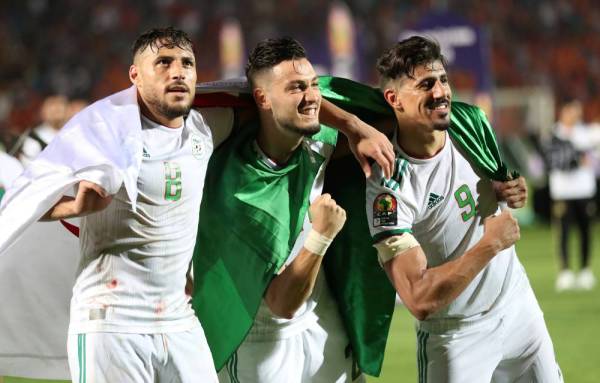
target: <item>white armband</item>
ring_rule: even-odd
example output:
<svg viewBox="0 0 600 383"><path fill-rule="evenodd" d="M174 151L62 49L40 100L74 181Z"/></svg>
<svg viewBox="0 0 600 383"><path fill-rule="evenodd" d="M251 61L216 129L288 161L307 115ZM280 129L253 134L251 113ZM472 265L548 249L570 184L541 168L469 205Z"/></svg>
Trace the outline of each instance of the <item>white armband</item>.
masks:
<svg viewBox="0 0 600 383"><path fill-rule="evenodd" d="M401 235L397 235L389 237L373 245L377 249L379 262L383 266L387 262L397 256L401 253L411 248L417 247L420 245L411 233L404 233Z"/></svg>
<svg viewBox="0 0 600 383"><path fill-rule="evenodd" d="M306 250L318 255L323 256L333 240L332 238L329 238L321 234L313 229L311 229L307 236L303 246Z"/></svg>

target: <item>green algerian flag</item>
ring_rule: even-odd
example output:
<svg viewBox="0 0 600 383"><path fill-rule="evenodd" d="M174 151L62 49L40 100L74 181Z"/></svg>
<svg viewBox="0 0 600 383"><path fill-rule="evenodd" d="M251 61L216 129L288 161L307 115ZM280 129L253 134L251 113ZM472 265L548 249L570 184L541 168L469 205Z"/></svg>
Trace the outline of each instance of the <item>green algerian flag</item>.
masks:
<svg viewBox="0 0 600 383"><path fill-rule="evenodd" d="M323 259L328 283L337 302L360 369L367 374L378 376L381 370L385 348L395 302L395 291L389 282L385 273L378 264L376 251L373 247L368 227L365 206L365 181L363 173L355 160L348 157L333 162L327 166L325 192L330 192L337 203L346 209L348 220ZM476 167L491 179L503 181L516 177L516 173L510 174L502 161L494 132L483 112L477 107L460 102L452 101L449 134ZM365 121L372 122L385 118L394 118L394 114L379 90L350 80L332 77L321 77L319 81L323 97L358 116Z"/></svg>
<svg viewBox="0 0 600 383"><path fill-rule="evenodd" d="M309 197L316 175L325 158L303 145L298 148L284 168L275 170L265 164L256 153L253 144L258 129L256 125L244 127L238 131L215 152L210 160L204 188L198 235L193 259L194 281L193 307L202 324L217 369L221 369L243 340L250 329L264 293L269 283L286 261L301 230L309 205ZM311 139L335 146L338 132L323 125L320 132Z"/></svg>

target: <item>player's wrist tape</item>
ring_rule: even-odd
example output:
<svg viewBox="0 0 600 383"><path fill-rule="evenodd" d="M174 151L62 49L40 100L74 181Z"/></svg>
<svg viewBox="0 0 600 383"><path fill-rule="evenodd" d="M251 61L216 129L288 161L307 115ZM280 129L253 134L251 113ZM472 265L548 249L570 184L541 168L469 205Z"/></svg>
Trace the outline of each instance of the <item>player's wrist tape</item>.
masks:
<svg viewBox="0 0 600 383"><path fill-rule="evenodd" d="M373 245L377 249L379 262L382 266L384 264L408 249L419 246L419 244L412 234L408 233L402 233L404 234L389 237Z"/></svg>
<svg viewBox="0 0 600 383"><path fill-rule="evenodd" d="M308 234L304 243L304 248L312 253L323 256L334 239L327 237L312 229Z"/></svg>

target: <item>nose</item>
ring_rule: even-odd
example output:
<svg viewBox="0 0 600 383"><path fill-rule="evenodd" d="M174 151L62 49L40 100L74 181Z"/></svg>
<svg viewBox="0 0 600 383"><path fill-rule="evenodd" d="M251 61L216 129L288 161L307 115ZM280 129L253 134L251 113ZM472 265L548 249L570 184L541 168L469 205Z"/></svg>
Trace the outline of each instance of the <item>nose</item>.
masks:
<svg viewBox="0 0 600 383"><path fill-rule="evenodd" d="M169 69L170 69L170 74L171 78L177 80L181 80L185 79L185 71L182 63L177 60L174 60L171 65Z"/></svg>
<svg viewBox="0 0 600 383"><path fill-rule="evenodd" d="M315 88L315 87L310 86L306 89L305 94L305 98L306 102L317 102L319 99L321 95L319 88Z"/></svg>
<svg viewBox="0 0 600 383"><path fill-rule="evenodd" d="M432 89L432 93L434 98L441 98L445 96L445 88L443 84L438 80L439 81L436 81Z"/></svg>

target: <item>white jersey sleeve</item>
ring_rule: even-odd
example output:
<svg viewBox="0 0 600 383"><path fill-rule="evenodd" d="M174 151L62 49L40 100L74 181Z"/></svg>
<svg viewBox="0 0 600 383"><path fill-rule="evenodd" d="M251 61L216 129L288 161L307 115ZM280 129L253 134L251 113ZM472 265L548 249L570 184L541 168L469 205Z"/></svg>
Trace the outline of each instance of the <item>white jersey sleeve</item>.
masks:
<svg viewBox="0 0 600 383"><path fill-rule="evenodd" d="M417 215L417 203L410 187L411 179L409 170L410 164L404 159L397 157L395 163L394 173L390 179L386 179L382 170L376 162L372 166L372 176L367 180L366 191L366 209L369 228L374 244L390 236L407 233L412 233L413 224Z"/></svg>

